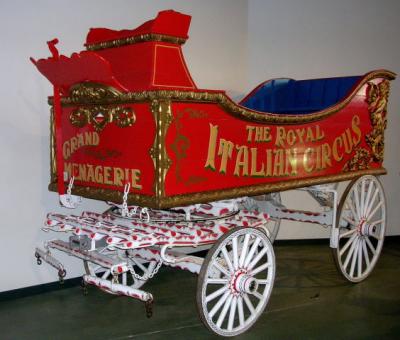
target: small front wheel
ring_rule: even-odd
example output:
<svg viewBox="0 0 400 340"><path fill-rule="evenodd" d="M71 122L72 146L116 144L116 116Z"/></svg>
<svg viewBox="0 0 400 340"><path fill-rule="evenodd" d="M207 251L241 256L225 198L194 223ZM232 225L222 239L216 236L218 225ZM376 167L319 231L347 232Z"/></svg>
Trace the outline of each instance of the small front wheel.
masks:
<svg viewBox="0 0 400 340"><path fill-rule="evenodd" d="M221 336L235 336L244 332L252 326L263 312L268 302L273 287L275 275L275 256L270 240L263 231L253 228L234 229L223 235L208 253L203 264L198 278L197 297L197 306L201 320L210 330Z"/></svg>

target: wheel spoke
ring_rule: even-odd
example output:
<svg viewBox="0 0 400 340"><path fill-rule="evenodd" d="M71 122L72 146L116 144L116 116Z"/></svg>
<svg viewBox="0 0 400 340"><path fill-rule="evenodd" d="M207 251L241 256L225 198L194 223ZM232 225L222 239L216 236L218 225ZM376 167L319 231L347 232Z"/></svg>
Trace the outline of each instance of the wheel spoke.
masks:
<svg viewBox="0 0 400 340"><path fill-rule="evenodd" d="M359 219L361 219L360 206L358 192L358 186L356 185L355 184L353 193L354 197L354 199L356 206L356 210L358 220Z"/></svg>
<svg viewBox="0 0 400 340"><path fill-rule="evenodd" d="M227 265L228 265L228 267L231 273L234 273L235 270L234 269L231 261L229 257L229 255L226 249L226 247L223 247L222 249L222 253Z"/></svg>
<svg viewBox="0 0 400 340"><path fill-rule="evenodd" d="M225 293L214 306L210 312L209 313L210 318L212 319L217 312L226 301L228 297L228 296L232 296L229 291L226 291Z"/></svg>
<svg viewBox="0 0 400 340"><path fill-rule="evenodd" d="M344 268L347 268L349 262L353 254L355 246L356 241L357 243L357 239L355 236L353 243L352 241L351 247L348 253L347 254L344 264Z"/></svg>
<svg viewBox="0 0 400 340"><path fill-rule="evenodd" d="M353 277L354 277L354 274L355 266L358 254L358 249L359 239L356 239L355 242L356 245L355 245L353 253L352 262L351 261L350 276Z"/></svg>
<svg viewBox="0 0 400 340"><path fill-rule="evenodd" d="M366 180L363 180L361 183L361 190L360 207L360 216L363 216L365 203L365 188Z"/></svg>
<svg viewBox="0 0 400 340"><path fill-rule="evenodd" d="M362 272L362 241L360 238L358 245L358 249L357 260L358 258L357 265L357 276L360 277Z"/></svg>
<svg viewBox="0 0 400 340"><path fill-rule="evenodd" d="M233 295L230 294L225 302L224 306L222 310L221 314L220 314L216 324L218 326L216 327L221 327L222 324L229 308L230 307L233 296Z"/></svg>
<svg viewBox="0 0 400 340"><path fill-rule="evenodd" d="M239 321L240 326L242 326L244 323L244 314L243 303L243 299L240 295L238 298L238 304L237 302L238 307Z"/></svg>
<svg viewBox="0 0 400 340"><path fill-rule="evenodd" d="M252 303L247 295L244 295L243 298L251 314L254 314L255 312L255 310Z"/></svg>
<svg viewBox="0 0 400 340"><path fill-rule="evenodd" d="M268 263L265 263L261 265L255 269L250 271L251 275L254 276L258 274L258 273L271 266L271 263L267 262Z"/></svg>
<svg viewBox="0 0 400 340"><path fill-rule="evenodd" d="M357 224L355 221L346 216L342 216L344 217L342 218L350 224L354 226L358 225Z"/></svg>
<svg viewBox="0 0 400 340"><path fill-rule="evenodd" d="M268 279L261 279L257 280L257 282L259 285L262 284L270 284L271 281Z"/></svg>
<svg viewBox="0 0 400 340"><path fill-rule="evenodd" d="M241 255L239 261L239 266L240 268L243 267L243 264L247 254L250 237L250 234L246 234L244 238L243 246L242 248Z"/></svg>
<svg viewBox="0 0 400 340"><path fill-rule="evenodd" d="M374 184L375 183L371 180L368 187L368 190L364 206L364 211L362 212L364 215L365 216L367 212L367 209L369 205L372 191Z"/></svg>
<svg viewBox="0 0 400 340"><path fill-rule="evenodd" d="M221 264L216 261L214 261L212 265L223 274L228 277L230 276L229 272L223 267L222 266Z"/></svg>
<svg viewBox="0 0 400 340"><path fill-rule="evenodd" d="M263 295L256 291L251 294L261 301L263 299Z"/></svg>
<svg viewBox="0 0 400 340"><path fill-rule="evenodd" d="M365 239L362 240L362 245L364 256L364 258L367 268L370 266L370 262L367 248Z"/></svg>
<svg viewBox="0 0 400 340"><path fill-rule="evenodd" d="M340 257L341 257L350 245L352 245L354 240L357 236L357 234L353 234L347 241L340 251L339 253Z"/></svg>
<svg viewBox="0 0 400 340"><path fill-rule="evenodd" d="M339 235L339 238L343 238L349 236L357 231L356 229L352 229Z"/></svg>
<svg viewBox="0 0 400 340"><path fill-rule="evenodd" d="M365 212L365 216L368 218L370 210L371 210L377 196L379 192L379 187L377 187L374 192L374 194Z"/></svg>
<svg viewBox="0 0 400 340"><path fill-rule="evenodd" d="M226 284L228 283L228 279L219 279L211 278L207 278L206 280L206 284Z"/></svg>
<svg viewBox="0 0 400 340"><path fill-rule="evenodd" d="M220 288L219 289L207 296L206 295L205 302L207 303L211 301L217 297L223 294L224 293L230 293L226 291L229 289L227 288L229 287L225 286Z"/></svg>
<svg viewBox="0 0 400 340"><path fill-rule="evenodd" d="M234 237L232 240L232 248L233 262L233 266L234 270L237 270L238 268L238 252L237 237Z"/></svg>
<svg viewBox="0 0 400 340"><path fill-rule="evenodd" d="M233 328L235 315L236 315L237 297L233 297L230 308L229 318L228 325L228 329L230 332Z"/></svg>
<svg viewBox="0 0 400 340"><path fill-rule="evenodd" d="M264 255L267 251L267 249L265 246L250 263L247 267L247 270L251 270L259 261Z"/></svg>
<svg viewBox="0 0 400 340"><path fill-rule="evenodd" d="M246 260L244 262L243 267L247 268L246 267L250 264L249 263L253 257L256 250L261 240L259 239L261 238L257 238L254 242L248 254L247 255Z"/></svg>
<svg viewBox="0 0 400 340"><path fill-rule="evenodd" d="M368 237L366 237L365 240L370 249L374 256L376 254L376 250L372 244Z"/></svg>
<svg viewBox="0 0 400 340"><path fill-rule="evenodd" d="M367 219L372 218L378 209L383 205L383 201L380 201L378 204L370 214L369 212L369 216L368 214Z"/></svg>

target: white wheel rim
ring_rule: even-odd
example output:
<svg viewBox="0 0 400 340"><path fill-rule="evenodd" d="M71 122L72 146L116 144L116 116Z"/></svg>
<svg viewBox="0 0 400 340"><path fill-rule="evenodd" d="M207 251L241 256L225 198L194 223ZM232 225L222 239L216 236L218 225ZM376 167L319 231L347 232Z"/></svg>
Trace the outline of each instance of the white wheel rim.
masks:
<svg viewBox="0 0 400 340"><path fill-rule="evenodd" d="M232 233L221 242L213 252L205 273L201 289L201 307L205 322L215 333L225 336L235 336L247 330L258 318L264 310L269 299L273 286L275 275L275 259L272 246L267 236L259 230L251 228L243 228Z"/></svg>
<svg viewBox="0 0 400 340"><path fill-rule="evenodd" d="M130 271L119 274L114 276L110 269L91 262L85 262L85 267L87 274L106 280L111 281L115 278L119 281L116 283L122 284L129 287L138 289L144 285L148 280L141 280L133 276ZM115 251L117 250L109 251L106 247L99 252L104 255L106 255L116 260L125 261L129 265L131 265L139 276L146 276L152 272L157 264L157 262L155 261L146 262L140 261L131 256L127 256L123 251ZM106 291L112 294L112 292Z"/></svg>
<svg viewBox="0 0 400 340"><path fill-rule="evenodd" d="M336 252L337 261L340 269L345 278L352 282L359 282L365 279L372 271L380 255L384 240L386 224L386 202L382 185L375 176L363 176L356 181L348 192L341 210L338 222L339 230L338 246Z"/></svg>

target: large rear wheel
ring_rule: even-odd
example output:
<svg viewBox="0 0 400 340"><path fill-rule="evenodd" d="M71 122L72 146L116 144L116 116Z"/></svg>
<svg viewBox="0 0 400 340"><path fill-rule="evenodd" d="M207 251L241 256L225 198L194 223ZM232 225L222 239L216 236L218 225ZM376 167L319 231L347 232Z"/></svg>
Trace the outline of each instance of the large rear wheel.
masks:
<svg viewBox="0 0 400 340"><path fill-rule="evenodd" d="M337 248L333 249L333 255L339 272L350 282L359 282L367 278L375 266L379 258L384 241L386 225L386 201L383 188L376 176L367 175L359 178L351 182L343 195L338 210L337 226L338 230L337 243Z"/></svg>

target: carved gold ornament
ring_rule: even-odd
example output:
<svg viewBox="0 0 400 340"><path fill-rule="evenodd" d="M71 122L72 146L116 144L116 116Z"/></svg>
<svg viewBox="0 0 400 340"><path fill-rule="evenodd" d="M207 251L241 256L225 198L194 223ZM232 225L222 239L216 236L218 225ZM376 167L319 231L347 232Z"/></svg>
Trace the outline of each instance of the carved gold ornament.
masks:
<svg viewBox="0 0 400 340"><path fill-rule="evenodd" d="M123 93L112 87L98 83L88 82L83 82L75 85L71 87L69 100L70 99L71 103L90 104L94 104L99 103L103 104L106 103L115 102Z"/></svg>
<svg viewBox="0 0 400 340"><path fill-rule="evenodd" d="M113 122L119 127L123 128L128 127L133 125L136 119L135 113L132 108L128 107L124 107L118 106L114 107L96 106L91 107L80 107L72 111L70 115L70 121L72 125L81 128L89 124L93 125L94 129L98 132L102 131L104 127L108 124Z"/></svg>
<svg viewBox="0 0 400 340"><path fill-rule="evenodd" d="M353 157L347 162L346 163L343 168L343 171L347 172L348 171L353 171L369 169L371 161L372 161L370 152L367 149L363 148L357 148Z"/></svg>
<svg viewBox="0 0 400 340"><path fill-rule="evenodd" d="M368 81L367 94L368 111L370 112L370 117L373 129L370 133L366 135L366 142L371 147L373 160L377 162L382 162L384 154L384 134L387 124L387 106L390 89L390 84L388 80L384 80L378 84Z"/></svg>

